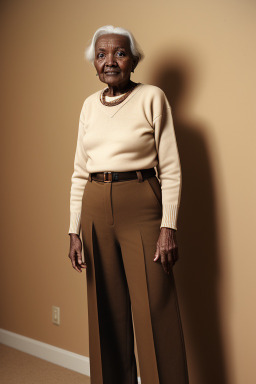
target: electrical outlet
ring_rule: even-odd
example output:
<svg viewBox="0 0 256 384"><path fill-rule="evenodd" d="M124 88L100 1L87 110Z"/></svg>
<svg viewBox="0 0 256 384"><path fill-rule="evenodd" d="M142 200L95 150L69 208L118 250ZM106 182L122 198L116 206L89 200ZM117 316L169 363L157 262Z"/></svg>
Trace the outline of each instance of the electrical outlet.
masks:
<svg viewBox="0 0 256 384"><path fill-rule="evenodd" d="M52 306L52 323L58 325L60 325L60 307L54 306Z"/></svg>

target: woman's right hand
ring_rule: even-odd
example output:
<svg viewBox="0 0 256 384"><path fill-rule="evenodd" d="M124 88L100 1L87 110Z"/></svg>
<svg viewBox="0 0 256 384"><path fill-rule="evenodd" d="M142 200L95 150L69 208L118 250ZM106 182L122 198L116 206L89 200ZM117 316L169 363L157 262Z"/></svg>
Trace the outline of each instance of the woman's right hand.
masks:
<svg viewBox="0 0 256 384"><path fill-rule="evenodd" d="M75 270L79 272L82 272L82 268L86 268L87 267L86 263L82 261L82 244L79 235L75 234L76 233L71 233L70 235L69 233L70 239L70 249L68 257L70 258L72 265Z"/></svg>

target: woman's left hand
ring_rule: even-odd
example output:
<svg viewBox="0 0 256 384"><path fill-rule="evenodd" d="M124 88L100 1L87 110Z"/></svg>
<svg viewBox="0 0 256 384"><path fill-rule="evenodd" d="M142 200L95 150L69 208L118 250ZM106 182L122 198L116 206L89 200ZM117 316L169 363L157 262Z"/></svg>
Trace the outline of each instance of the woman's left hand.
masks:
<svg viewBox="0 0 256 384"><path fill-rule="evenodd" d="M156 261L160 258L164 271L169 274L171 269L179 258L177 241L176 236L176 230L171 228L163 227L162 227L160 231L160 234L157 243L157 249L156 249L154 261Z"/></svg>

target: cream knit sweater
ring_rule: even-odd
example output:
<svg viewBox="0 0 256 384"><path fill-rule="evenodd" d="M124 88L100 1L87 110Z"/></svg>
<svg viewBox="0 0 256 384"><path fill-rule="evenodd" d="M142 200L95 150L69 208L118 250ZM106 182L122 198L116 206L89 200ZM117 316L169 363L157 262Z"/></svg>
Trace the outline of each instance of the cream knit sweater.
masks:
<svg viewBox="0 0 256 384"><path fill-rule="evenodd" d="M171 108L165 94L159 87L140 83L122 103L111 107L103 105L100 100L101 89L85 99L81 110L78 129L77 142L74 163L74 169L71 179L70 202L70 220L69 233L79 234L81 227L80 223L81 219L82 201L85 186L88 181L89 173L105 171L127 171L144 169L155 167L161 184L162 196L162 218L160 227L166 227L177 229L177 221L180 202L182 182L181 168L172 116Z"/></svg>

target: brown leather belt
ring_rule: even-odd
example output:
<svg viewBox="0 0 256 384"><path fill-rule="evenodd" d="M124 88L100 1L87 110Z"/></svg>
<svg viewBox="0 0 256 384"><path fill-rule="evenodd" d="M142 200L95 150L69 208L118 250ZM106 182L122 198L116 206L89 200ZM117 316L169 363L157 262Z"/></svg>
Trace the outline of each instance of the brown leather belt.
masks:
<svg viewBox="0 0 256 384"><path fill-rule="evenodd" d="M89 176L89 181L93 180L105 182L113 182L139 178L138 179L139 182L143 181L143 179L155 176L156 175L155 168L151 168L147 169L144 169L136 171L115 172L110 171L102 172L90 173Z"/></svg>

